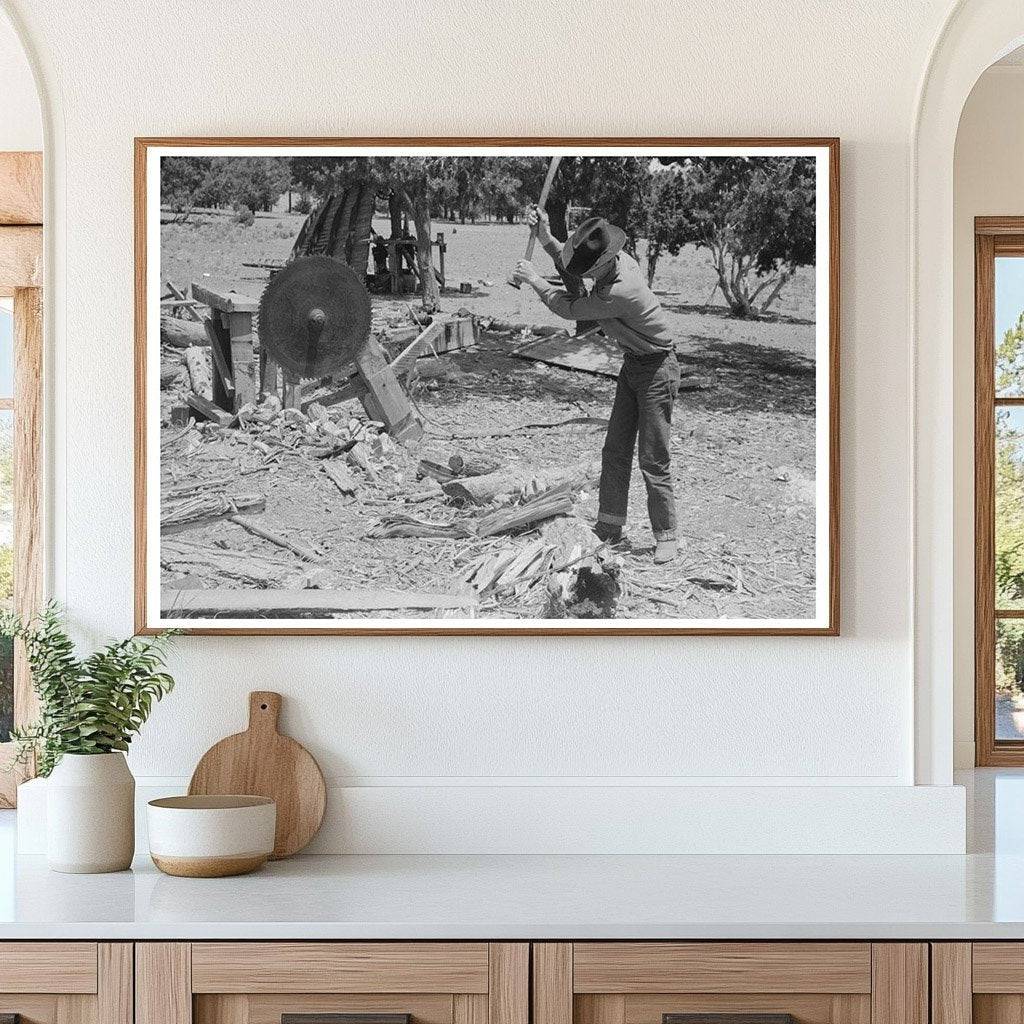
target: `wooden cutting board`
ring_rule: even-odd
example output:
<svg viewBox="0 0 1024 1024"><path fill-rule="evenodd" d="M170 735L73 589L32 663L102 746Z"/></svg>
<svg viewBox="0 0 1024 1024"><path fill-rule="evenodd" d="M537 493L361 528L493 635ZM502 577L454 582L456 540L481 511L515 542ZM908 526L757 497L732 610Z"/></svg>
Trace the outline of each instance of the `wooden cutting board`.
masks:
<svg viewBox="0 0 1024 1024"><path fill-rule="evenodd" d="M201 759L194 772L189 787L189 795L236 794L263 796L274 799L277 805L277 819L273 860L293 855L306 847L319 830L325 812L326 792L323 776L317 762L297 741L281 734L277 729L282 703L282 695L272 692L252 692L249 696L249 723L246 731L229 736L215 744Z"/></svg>

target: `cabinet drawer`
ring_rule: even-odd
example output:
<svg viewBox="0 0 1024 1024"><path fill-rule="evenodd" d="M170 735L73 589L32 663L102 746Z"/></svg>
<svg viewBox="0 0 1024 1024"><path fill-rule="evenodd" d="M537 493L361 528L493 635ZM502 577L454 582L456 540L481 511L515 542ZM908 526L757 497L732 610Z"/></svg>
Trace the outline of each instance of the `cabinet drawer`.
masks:
<svg viewBox="0 0 1024 1024"><path fill-rule="evenodd" d="M529 1024L529 946L525 943L446 942L204 942L200 943L141 943L136 946L137 1024L281 1024L283 1016L307 1017L310 1024L327 1015L363 1015L363 1021L343 1024L376 1024L370 1015L407 1015L409 1024Z"/></svg>
<svg viewBox="0 0 1024 1024"><path fill-rule="evenodd" d="M195 993L482 993L488 992L489 954L487 943L197 943L192 945L192 988Z"/></svg>
<svg viewBox="0 0 1024 1024"><path fill-rule="evenodd" d="M65 943L61 942L0 942L0 993L50 993L93 994L97 992L98 970L98 949L96 943L82 942Z"/></svg>
<svg viewBox="0 0 1024 1024"><path fill-rule="evenodd" d="M692 993L871 993L871 946L866 943L580 943L574 945L573 981L575 993L650 993L669 992Z"/></svg>
<svg viewBox="0 0 1024 1024"><path fill-rule="evenodd" d="M534 1024L882 1024L928 1024L928 949L923 943L805 942L592 942L584 943L538 943L533 946L533 994ZM672 1021L672 1015L682 1015L683 1021ZM713 1014L715 1021L700 1020Z"/></svg>

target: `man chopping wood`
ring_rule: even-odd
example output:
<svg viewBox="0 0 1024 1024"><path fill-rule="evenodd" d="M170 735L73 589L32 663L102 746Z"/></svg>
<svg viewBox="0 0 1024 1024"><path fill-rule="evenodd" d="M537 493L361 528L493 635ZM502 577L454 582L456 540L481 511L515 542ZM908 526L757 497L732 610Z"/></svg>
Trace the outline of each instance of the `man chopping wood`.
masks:
<svg viewBox="0 0 1024 1024"><path fill-rule="evenodd" d="M547 214L534 207L526 218L544 249L567 274L594 282L590 290L576 297L543 279L529 260L519 260L512 278L518 283L528 283L552 312L569 320L599 321L604 333L619 344L625 354L603 448L596 535L613 543L620 540L626 519L633 455L638 442L638 462L646 484L649 515L656 543L653 562L660 564L671 561L677 554L677 526L671 462L671 417L680 382L680 371L664 309L647 284L636 261L623 250L626 233L603 218L593 217L583 222L564 246L551 236Z"/></svg>

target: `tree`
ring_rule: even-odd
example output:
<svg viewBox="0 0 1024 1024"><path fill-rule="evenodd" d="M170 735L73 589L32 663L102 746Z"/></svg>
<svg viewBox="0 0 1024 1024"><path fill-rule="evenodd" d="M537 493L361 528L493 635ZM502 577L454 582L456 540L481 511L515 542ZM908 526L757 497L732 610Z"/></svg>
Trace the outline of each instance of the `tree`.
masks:
<svg viewBox="0 0 1024 1024"><path fill-rule="evenodd" d="M995 578L997 607L1019 606L1024 599L1024 425L1017 419L1016 410L1001 408L996 412L995 483ZM1002 394L1020 394L1021 371L1024 367L1024 312L1013 327L1007 330L996 350L996 392Z"/></svg>
<svg viewBox="0 0 1024 1024"><path fill-rule="evenodd" d="M815 263L815 162L810 157L708 157L672 159L663 162L679 164L686 217L678 242L691 242L709 250L722 294L734 316L751 317L767 312L798 267Z"/></svg>
<svg viewBox="0 0 1024 1024"><path fill-rule="evenodd" d="M643 234L647 238L646 273L648 286L652 288L658 262L662 254L677 255L688 238L688 214L686 187L677 168L671 167L656 171L650 175L650 184L644 197Z"/></svg>
<svg viewBox="0 0 1024 1024"><path fill-rule="evenodd" d="M160 177L161 204L177 213L187 213L198 204L196 198L209 172L211 159L207 157L185 157L175 156L161 158Z"/></svg>
<svg viewBox="0 0 1024 1024"><path fill-rule="evenodd" d="M239 210L243 209L269 211L291 185L290 162L281 158L267 157L165 157L161 166L161 203L178 212L187 212L197 207L215 208L229 206Z"/></svg>

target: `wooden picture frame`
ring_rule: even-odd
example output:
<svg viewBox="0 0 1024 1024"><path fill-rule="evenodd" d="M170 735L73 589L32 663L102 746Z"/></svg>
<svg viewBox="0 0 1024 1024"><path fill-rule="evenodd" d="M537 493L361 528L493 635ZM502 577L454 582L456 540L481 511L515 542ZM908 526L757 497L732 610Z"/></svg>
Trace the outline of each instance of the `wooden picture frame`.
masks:
<svg viewBox="0 0 1024 1024"><path fill-rule="evenodd" d="M693 635L746 636L834 636L839 634L840 594L840 527L839 403L840 393L840 146L838 138L602 138L443 138L141 137L135 140L135 496L135 620L138 633L151 634L170 625L201 635L338 635L361 636L414 635L676 636ZM151 386L153 343L153 312L159 313L152 269L154 225L159 225L160 195L153 190L161 156L183 153L286 153L333 150L395 154L433 148L447 150L512 150L540 155L548 151L623 150L706 151L770 156L772 151L811 153L819 159L818 217L827 217L827 229L815 263L819 289L814 322L818 333L816 409L827 402L827 410L817 412L816 466L827 466L826 481L817 476L815 615L810 619L752 622L729 620L719 627L713 620L691 625L684 620L644 621L633 626L629 621L569 619L520 623L435 619L391 624L386 620L337 619L332 622L266 619L241 622L168 620L153 597L154 560L151 552L153 508L147 453L152 451L154 429L147 391ZM230 304L230 294L219 299Z"/></svg>

